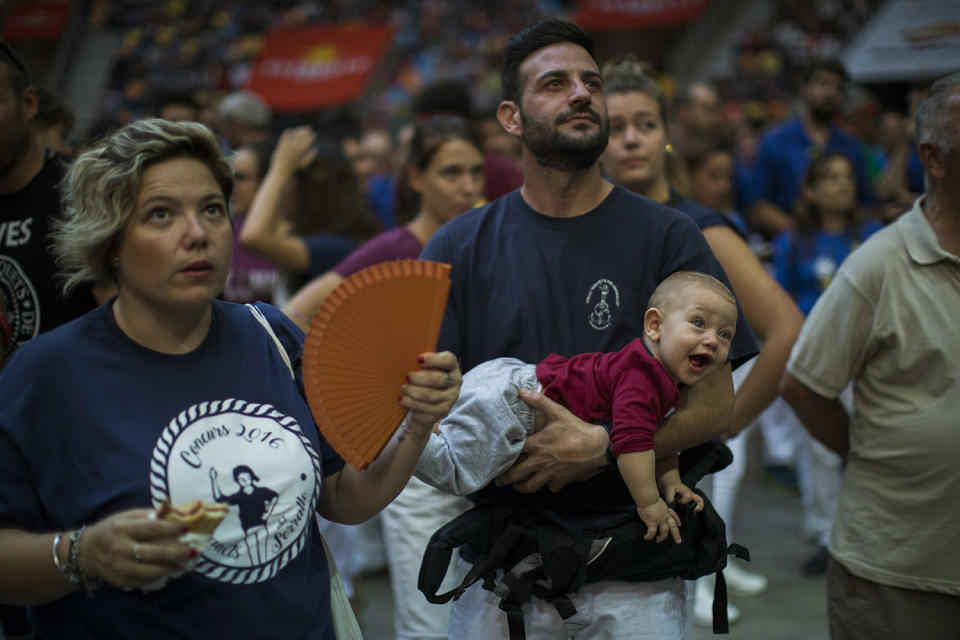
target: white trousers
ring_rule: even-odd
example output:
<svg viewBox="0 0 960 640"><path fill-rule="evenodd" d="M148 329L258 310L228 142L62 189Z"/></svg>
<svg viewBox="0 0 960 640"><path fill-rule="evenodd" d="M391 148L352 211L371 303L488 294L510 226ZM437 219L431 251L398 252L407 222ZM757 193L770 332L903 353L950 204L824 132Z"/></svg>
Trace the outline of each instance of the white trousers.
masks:
<svg viewBox="0 0 960 640"><path fill-rule="evenodd" d="M762 416L762 424L766 453L765 457L768 464L795 464L802 501L803 513L803 534L815 540L818 545L827 546L835 515L842 477L842 461L839 456L822 445L807 432L789 405L778 397ZM853 410L852 387L848 386L838 398L849 413Z"/></svg>
<svg viewBox="0 0 960 640"><path fill-rule="evenodd" d="M804 518L803 523L805 533L816 540L817 545L828 547L842 483L843 463L840 456L823 445L804 430L805 437L798 457L798 477L801 492ZM850 415L854 410L852 385L848 385L840 395L838 399Z"/></svg>
<svg viewBox="0 0 960 640"><path fill-rule="evenodd" d="M688 636L687 613L684 602L685 584L680 578L652 582L628 582L612 581L587 584L569 598L578 612L566 620L562 619L553 605L535 596L523 608L525 634L528 640L685 640ZM507 615L498 608L499 597L483 588L481 580L472 586L453 604L450 621L449 639L454 640L502 640L509 637ZM471 565L462 559L455 566L459 582L465 576Z"/></svg>
<svg viewBox="0 0 960 640"><path fill-rule="evenodd" d="M727 539L728 543L735 541L732 534L736 504L741 484L747 465L747 441L755 423L751 424L736 436L725 443L731 451L733 459L729 466L718 472L708 475L705 479L709 486L709 496L715 509L726 525ZM754 360L750 360L732 373L735 392L752 369Z"/></svg>
<svg viewBox="0 0 960 640"><path fill-rule="evenodd" d="M802 425L796 417L792 409L779 395L761 414L758 418L763 437L763 464L770 466L795 466L805 439L805 431Z"/></svg>
<svg viewBox="0 0 960 640"><path fill-rule="evenodd" d="M324 538L337 566L343 584L348 597L352 598L355 593L353 580L359 570L357 561L356 544L358 525L348 525L329 521L316 515L317 526Z"/></svg>
<svg viewBox="0 0 960 640"><path fill-rule="evenodd" d="M464 498L441 492L414 477L394 501L381 512L381 519L394 603L394 624L397 640L441 640L447 638L450 612L450 605L438 605L429 603L417 587L419 572L425 548L433 533L469 508L471 503ZM439 592L454 587L452 568Z"/></svg>

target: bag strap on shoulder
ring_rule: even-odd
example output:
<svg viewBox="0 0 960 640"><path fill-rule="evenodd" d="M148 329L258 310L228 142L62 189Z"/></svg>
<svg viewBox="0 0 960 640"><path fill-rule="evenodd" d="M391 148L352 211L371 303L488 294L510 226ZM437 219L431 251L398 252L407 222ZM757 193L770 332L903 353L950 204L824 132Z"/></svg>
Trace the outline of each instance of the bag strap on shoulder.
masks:
<svg viewBox="0 0 960 640"><path fill-rule="evenodd" d="M295 376L289 356L267 319L257 307L252 304L245 304L250 311L254 318L262 325L269 335L274 343L290 374L291 378L295 380Z"/></svg>

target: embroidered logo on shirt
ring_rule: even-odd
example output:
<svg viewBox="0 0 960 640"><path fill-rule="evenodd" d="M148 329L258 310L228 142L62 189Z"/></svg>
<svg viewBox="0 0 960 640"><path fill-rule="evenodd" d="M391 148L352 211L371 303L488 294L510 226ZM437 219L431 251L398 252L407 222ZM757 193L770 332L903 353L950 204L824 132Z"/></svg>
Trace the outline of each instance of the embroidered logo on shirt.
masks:
<svg viewBox="0 0 960 640"><path fill-rule="evenodd" d="M821 290L825 290L830 284L837 269L837 262L830 256L821 255L814 260L813 271L820 284Z"/></svg>
<svg viewBox="0 0 960 640"><path fill-rule="evenodd" d="M194 569L207 577L235 584L267 581L301 552L305 545L319 493L321 472L317 454L296 420L277 411L273 406L229 399L193 405L173 419L161 435L154 449L150 474L152 502L157 508L165 497L175 505L198 499L227 505L230 512L213 534L213 540Z"/></svg>
<svg viewBox="0 0 960 640"><path fill-rule="evenodd" d="M11 340L9 346L10 352L37 335L40 324L40 315L39 298L32 284L25 274L18 262L8 256L0 255L0 304L5 312L11 327Z"/></svg>
<svg viewBox="0 0 960 640"><path fill-rule="evenodd" d="M614 316L620 305L619 291L614 283L607 279L600 279L591 286L585 301L589 306L588 323L594 329L599 331L607 329L613 322Z"/></svg>

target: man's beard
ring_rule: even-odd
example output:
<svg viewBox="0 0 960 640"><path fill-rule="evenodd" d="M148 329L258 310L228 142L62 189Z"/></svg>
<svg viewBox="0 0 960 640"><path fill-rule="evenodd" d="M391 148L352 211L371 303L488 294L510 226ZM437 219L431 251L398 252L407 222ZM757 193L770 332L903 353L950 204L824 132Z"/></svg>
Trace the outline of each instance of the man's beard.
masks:
<svg viewBox="0 0 960 640"><path fill-rule="evenodd" d="M589 168L596 163L607 146L609 137L609 120L587 106L564 112L556 118L553 129L544 121L526 117L522 110L520 111L522 127L521 140L533 155L537 162L543 167L568 171L581 171ZM600 125L596 133L573 136L561 132L559 126L568 119L581 114L590 115Z"/></svg>
<svg viewBox="0 0 960 640"><path fill-rule="evenodd" d="M26 156L30 148L30 138L31 134L25 119L18 113L14 117L15 123L7 136L0 138L0 177L5 177L17 168Z"/></svg>
<svg viewBox="0 0 960 640"><path fill-rule="evenodd" d="M834 123L837 111L835 108L828 108L811 106L809 109L809 113L812 120L817 123L824 126L830 126Z"/></svg>

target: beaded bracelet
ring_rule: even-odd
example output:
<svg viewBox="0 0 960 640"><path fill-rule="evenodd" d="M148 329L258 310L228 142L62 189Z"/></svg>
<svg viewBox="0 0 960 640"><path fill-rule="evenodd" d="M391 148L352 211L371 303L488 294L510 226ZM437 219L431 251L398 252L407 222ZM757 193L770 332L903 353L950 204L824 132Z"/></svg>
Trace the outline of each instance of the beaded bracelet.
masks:
<svg viewBox="0 0 960 640"><path fill-rule="evenodd" d="M63 535L59 533L55 535L51 551L54 564L61 576L69 582L79 587L90 598L95 591L103 585L103 580L99 578L92 578L83 571L79 563L79 550L82 537L88 526L84 525L69 535L70 543L67 562L65 564L60 561L57 551Z"/></svg>

